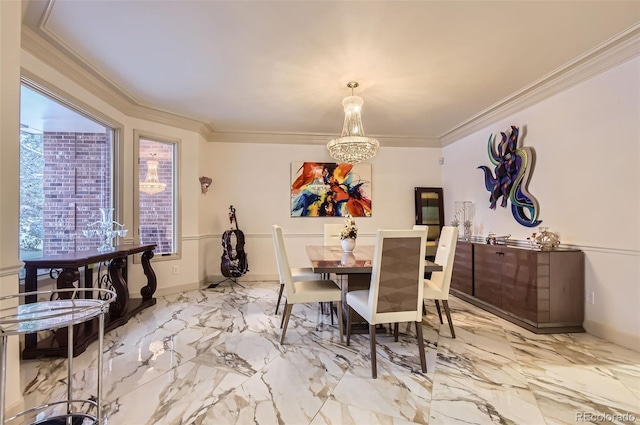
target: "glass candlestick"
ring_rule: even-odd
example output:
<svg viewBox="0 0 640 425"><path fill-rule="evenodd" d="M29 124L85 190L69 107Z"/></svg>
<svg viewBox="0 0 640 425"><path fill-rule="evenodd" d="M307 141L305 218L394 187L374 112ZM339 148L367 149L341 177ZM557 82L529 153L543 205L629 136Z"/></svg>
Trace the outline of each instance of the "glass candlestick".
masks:
<svg viewBox="0 0 640 425"><path fill-rule="evenodd" d="M472 222L469 220L465 220L464 225L463 223L464 229L464 233L463 233L465 242L470 240L472 235L472 231L471 226L472 228Z"/></svg>
<svg viewBox="0 0 640 425"><path fill-rule="evenodd" d="M87 229L83 230L84 237L90 238L97 235L101 240L101 245L96 249L100 252L106 252L114 250L113 239L116 237L123 237L127 235L128 230L122 228L125 226L113 220L113 208L100 208L101 216L101 220L95 222L87 225ZM114 226L118 226L120 229L114 229Z"/></svg>

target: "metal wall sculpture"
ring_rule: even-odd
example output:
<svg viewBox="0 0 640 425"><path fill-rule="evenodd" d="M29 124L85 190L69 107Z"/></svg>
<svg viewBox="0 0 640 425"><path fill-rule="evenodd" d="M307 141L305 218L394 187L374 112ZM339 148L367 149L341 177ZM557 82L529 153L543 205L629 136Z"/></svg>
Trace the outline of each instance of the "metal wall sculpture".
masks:
<svg viewBox="0 0 640 425"><path fill-rule="evenodd" d="M490 135L487 146L489 159L495 167L495 176L487 166L479 166L478 168L484 171L486 188L490 193L490 208L495 209L499 198L502 197L501 206L506 208L507 200L511 200L511 210L516 221L523 226L530 227L538 226L542 221L538 220L539 208L537 200L528 192L527 187L532 174L535 161L535 151L529 147L518 147L519 128L511 125L511 131L509 135L501 131L502 138L497 148L495 144L495 135Z"/></svg>

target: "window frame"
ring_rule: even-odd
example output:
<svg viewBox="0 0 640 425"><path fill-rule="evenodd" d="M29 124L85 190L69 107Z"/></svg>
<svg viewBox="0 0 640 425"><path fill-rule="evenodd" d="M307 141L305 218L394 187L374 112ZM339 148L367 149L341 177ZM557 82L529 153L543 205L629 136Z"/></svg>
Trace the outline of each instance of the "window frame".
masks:
<svg viewBox="0 0 640 425"><path fill-rule="evenodd" d="M133 236L136 244L140 244L140 189L139 184L141 180L141 176L139 170L140 160L140 139L145 139L160 143L174 144L173 180L174 199L173 208L174 223L173 238L174 253L156 255L150 260L153 262L177 260L182 259L182 240L181 217L180 163L182 142L180 138L173 138L142 130L134 129L134 162L133 166L134 170L133 205ZM134 256L134 263L140 262L139 256Z"/></svg>
<svg viewBox="0 0 640 425"><path fill-rule="evenodd" d="M26 70L21 67L20 84L50 99L99 124L112 129L113 138L112 143L111 180L111 203L114 210L114 220L122 222L124 214L123 182L122 173L124 169L124 125L65 91L49 82ZM49 279L49 275L39 275L37 280L44 280ZM124 240L116 240L116 244L126 244ZM21 282L25 279L21 278Z"/></svg>

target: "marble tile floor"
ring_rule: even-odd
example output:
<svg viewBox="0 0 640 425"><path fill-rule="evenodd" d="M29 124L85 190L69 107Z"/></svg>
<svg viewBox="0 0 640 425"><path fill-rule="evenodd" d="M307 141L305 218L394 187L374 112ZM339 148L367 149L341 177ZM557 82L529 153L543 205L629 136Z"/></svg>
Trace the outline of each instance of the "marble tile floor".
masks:
<svg viewBox="0 0 640 425"><path fill-rule="evenodd" d="M640 423L640 354L587 334L536 335L453 297L450 301L457 338L452 340L447 323L441 326L433 305L428 305L428 316L422 320L429 372L420 374L418 350L412 326L401 325L400 340L396 343L391 335L378 335L378 380L371 379L368 335L353 335L350 347L340 343L338 331L315 305L295 305L284 345L280 346L280 316L274 313L279 285L275 282L250 282L245 289L226 285L159 298L157 304L105 336L103 395L107 425L330 424L518 424L549 425L577 423ZM21 374L26 405L31 406L66 397L66 359L23 360ZM89 398L95 393L97 343L74 359L74 397Z"/></svg>

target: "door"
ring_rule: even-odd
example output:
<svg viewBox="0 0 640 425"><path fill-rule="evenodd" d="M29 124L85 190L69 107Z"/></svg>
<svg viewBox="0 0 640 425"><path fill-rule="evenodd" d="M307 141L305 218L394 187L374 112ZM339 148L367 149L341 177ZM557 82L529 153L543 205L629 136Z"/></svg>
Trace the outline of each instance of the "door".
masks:
<svg viewBox="0 0 640 425"><path fill-rule="evenodd" d="M444 225L444 214L442 188L435 188L415 187L415 225L427 225L428 229L426 253L426 258L432 261L435 260L437 245L437 239L439 238L441 230Z"/></svg>

